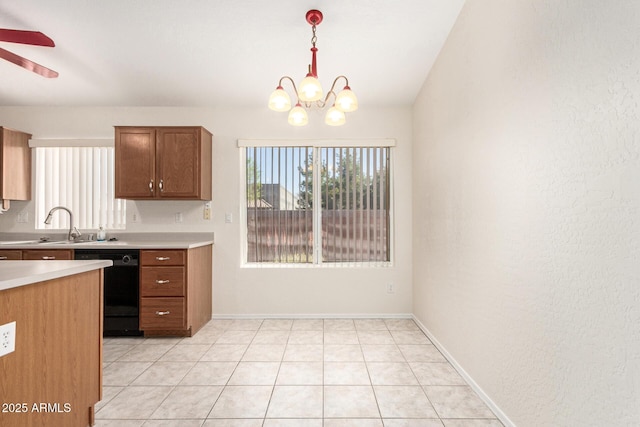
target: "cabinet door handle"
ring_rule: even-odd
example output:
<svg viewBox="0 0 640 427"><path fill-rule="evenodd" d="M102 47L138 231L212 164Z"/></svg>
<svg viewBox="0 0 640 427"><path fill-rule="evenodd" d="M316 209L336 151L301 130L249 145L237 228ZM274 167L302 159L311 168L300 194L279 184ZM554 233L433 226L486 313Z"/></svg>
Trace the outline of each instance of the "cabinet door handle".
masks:
<svg viewBox="0 0 640 427"><path fill-rule="evenodd" d="M171 314L170 313L170 311L156 311L155 314L159 316L163 316Z"/></svg>
<svg viewBox="0 0 640 427"><path fill-rule="evenodd" d="M159 256L155 258L156 260L161 261L165 261L170 260L170 257L165 257Z"/></svg>
<svg viewBox="0 0 640 427"><path fill-rule="evenodd" d="M162 178L159 183L159 188L162 193L164 190L163 181Z"/></svg>
<svg viewBox="0 0 640 427"><path fill-rule="evenodd" d="M6 260L9 258L6 256L0 256L0 260Z"/></svg>
<svg viewBox="0 0 640 427"><path fill-rule="evenodd" d="M170 280L156 280L154 281L158 284L165 284L170 283Z"/></svg>
<svg viewBox="0 0 640 427"><path fill-rule="evenodd" d="M54 260L57 258L54 256L42 256L42 259L45 260Z"/></svg>
<svg viewBox="0 0 640 427"><path fill-rule="evenodd" d="M149 189L152 194L154 190L153 188L154 184L153 180L150 180L149 183Z"/></svg>

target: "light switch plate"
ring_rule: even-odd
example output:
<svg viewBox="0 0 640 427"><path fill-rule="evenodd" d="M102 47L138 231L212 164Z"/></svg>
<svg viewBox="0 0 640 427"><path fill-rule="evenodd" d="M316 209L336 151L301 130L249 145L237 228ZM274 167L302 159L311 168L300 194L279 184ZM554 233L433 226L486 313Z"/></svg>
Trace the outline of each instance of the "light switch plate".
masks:
<svg viewBox="0 0 640 427"><path fill-rule="evenodd" d="M15 351L16 327L16 322L14 321L0 326L0 357Z"/></svg>

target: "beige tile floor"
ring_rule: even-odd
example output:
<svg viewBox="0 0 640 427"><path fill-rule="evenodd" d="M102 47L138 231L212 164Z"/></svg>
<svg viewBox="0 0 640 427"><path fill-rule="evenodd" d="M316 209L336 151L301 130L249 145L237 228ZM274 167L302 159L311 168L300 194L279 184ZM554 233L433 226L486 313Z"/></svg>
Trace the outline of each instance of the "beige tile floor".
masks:
<svg viewBox="0 0 640 427"><path fill-rule="evenodd" d="M333 427L503 426L491 411L457 373L411 319L251 319L247 320L212 320L192 338L106 338L104 344L103 400L96 407L96 426L137 427L141 426L196 427Z"/></svg>

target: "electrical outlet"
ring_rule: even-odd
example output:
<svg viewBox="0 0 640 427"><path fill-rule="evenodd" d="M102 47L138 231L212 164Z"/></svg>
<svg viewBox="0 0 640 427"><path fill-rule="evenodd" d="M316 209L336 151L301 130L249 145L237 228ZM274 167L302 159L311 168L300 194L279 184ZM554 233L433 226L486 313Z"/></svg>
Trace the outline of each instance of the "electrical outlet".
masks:
<svg viewBox="0 0 640 427"><path fill-rule="evenodd" d="M139 222L139 218L138 214L134 212L133 214L132 212L132 221L133 223L137 223Z"/></svg>
<svg viewBox="0 0 640 427"><path fill-rule="evenodd" d="M16 327L16 322L14 321L0 326L0 357L15 351Z"/></svg>
<svg viewBox="0 0 640 427"><path fill-rule="evenodd" d="M19 212L16 221L19 223L28 223L29 213L28 211L21 211L23 212Z"/></svg>
<svg viewBox="0 0 640 427"><path fill-rule="evenodd" d="M395 285L392 283L387 283L387 293L390 294L394 294L395 292Z"/></svg>
<svg viewBox="0 0 640 427"><path fill-rule="evenodd" d="M206 220L210 220L211 218L211 202L209 201L204 204L203 217Z"/></svg>
<svg viewBox="0 0 640 427"><path fill-rule="evenodd" d="M232 213L225 213L225 223L232 223L233 221L233 217Z"/></svg>
<svg viewBox="0 0 640 427"><path fill-rule="evenodd" d="M179 212L175 214L175 221L176 223L180 223L183 222L183 214L180 212Z"/></svg>

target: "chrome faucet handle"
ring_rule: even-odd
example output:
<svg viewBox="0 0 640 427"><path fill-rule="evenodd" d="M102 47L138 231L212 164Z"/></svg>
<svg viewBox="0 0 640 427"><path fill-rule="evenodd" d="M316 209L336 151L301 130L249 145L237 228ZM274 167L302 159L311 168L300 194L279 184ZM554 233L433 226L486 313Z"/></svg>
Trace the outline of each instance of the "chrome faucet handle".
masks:
<svg viewBox="0 0 640 427"><path fill-rule="evenodd" d="M75 227L74 226L72 230L69 234L69 240L75 240L81 236L82 236L82 233Z"/></svg>

